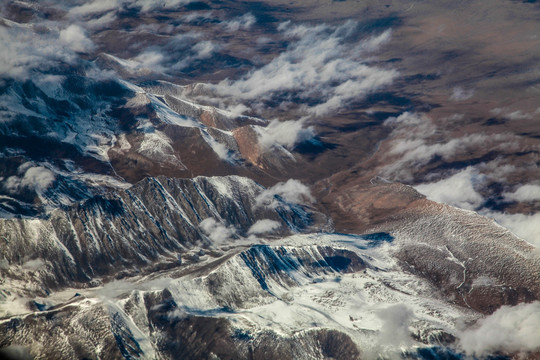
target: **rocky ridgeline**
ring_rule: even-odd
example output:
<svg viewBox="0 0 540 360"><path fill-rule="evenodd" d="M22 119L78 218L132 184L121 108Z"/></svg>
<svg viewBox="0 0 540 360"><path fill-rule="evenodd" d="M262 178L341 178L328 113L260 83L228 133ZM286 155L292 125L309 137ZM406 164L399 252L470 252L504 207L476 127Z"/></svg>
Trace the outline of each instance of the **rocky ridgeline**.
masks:
<svg viewBox="0 0 540 360"><path fill-rule="evenodd" d="M272 232L274 236L308 230L316 219L301 206L289 203L278 197L274 207L257 206L256 198L265 189L250 179L233 176L212 178L200 177L193 179L147 178L129 189L91 198L64 210L55 210L47 219L0 219L0 257L3 265L1 270L4 281L8 279L30 280L26 291L44 294L50 290L70 286L82 286L102 277L134 275L166 267L177 266L183 253L195 249L208 249L216 245L198 225L207 218L213 218L230 232L230 238L224 240L232 243L248 236L248 229L261 219L273 220L279 224Z"/></svg>

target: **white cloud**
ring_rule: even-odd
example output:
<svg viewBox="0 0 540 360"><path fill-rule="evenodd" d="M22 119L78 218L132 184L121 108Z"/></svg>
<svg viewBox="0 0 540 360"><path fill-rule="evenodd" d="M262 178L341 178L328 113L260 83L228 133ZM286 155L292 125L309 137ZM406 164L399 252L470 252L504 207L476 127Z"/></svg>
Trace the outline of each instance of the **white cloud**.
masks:
<svg viewBox="0 0 540 360"><path fill-rule="evenodd" d="M199 40L201 34L190 32L173 36L167 43L161 47L152 46L146 49L134 58L123 61L123 65L132 70L142 70L165 73L172 70L181 70L193 65L195 61L207 59L212 56L221 49L221 46L211 41Z"/></svg>
<svg viewBox="0 0 540 360"><path fill-rule="evenodd" d="M175 308L174 310L168 312L167 314L167 318L171 320L179 320L184 319L189 317L189 313L187 312L183 309L179 308Z"/></svg>
<svg viewBox="0 0 540 360"><path fill-rule="evenodd" d="M243 104L238 104L236 105L232 105L228 106L226 110L230 112L232 116L240 116L242 115L247 111L251 109Z"/></svg>
<svg viewBox="0 0 540 360"><path fill-rule="evenodd" d="M5 359L29 360L35 359L28 348L21 345L11 345L4 347L0 348L0 358Z"/></svg>
<svg viewBox="0 0 540 360"><path fill-rule="evenodd" d="M289 48L266 65L249 73L237 80L225 80L211 87L217 94L225 98L246 100L256 107L263 106L264 101L270 100L281 94L286 93L286 97L294 96L304 102L309 99L319 103L305 108L309 112L318 116L337 111L352 101L360 99L371 92L391 83L397 75L396 70L379 68L365 64L365 60L369 52L377 49L390 38L390 31L371 38L360 41L353 35L357 30L357 24L350 21L342 25L334 27L326 25L310 27L301 26L289 27L283 35L292 38ZM280 104L286 104L292 100L279 98Z"/></svg>
<svg viewBox="0 0 540 360"><path fill-rule="evenodd" d="M76 57L72 50L61 45L57 38L59 34L53 31L48 31L37 33L31 27L17 26L8 27L0 26L0 62L0 78L27 79L31 70L46 70L56 63L60 62L73 63Z"/></svg>
<svg viewBox="0 0 540 360"><path fill-rule="evenodd" d="M211 41L200 41L190 47L189 51L185 51L184 55L181 60L177 61L172 67L172 68L180 70L185 68L191 65L194 61L199 60L206 59L212 56L221 49L221 46Z"/></svg>
<svg viewBox="0 0 540 360"><path fill-rule="evenodd" d="M44 167L39 166L37 167L31 167L26 171L24 176L21 181L21 186L34 189L39 192L43 191L52 185L56 178L53 172Z"/></svg>
<svg viewBox="0 0 540 360"><path fill-rule="evenodd" d="M86 2L82 5L73 7L69 10L68 15L72 17L75 16L83 16L106 12L111 11L116 9L120 6L122 2L117 0L94 0L96 1Z"/></svg>
<svg viewBox="0 0 540 360"><path fill-rule="evenodd" d="M86 31L79 26L73 24L60 31L59 38L61 42L70 47L73 51L78 52L84 53L92 50L95 46L92 41L88 37Z"/></svg>
<svg viewBox="0 0 540 360"><path fill-rule="evenodd" d="M533 114L522 112L524 111L518 110L510 112L509 112L508 108L495 108L490 110L490 114L491 113L497 116L501 115L502 116L510 120L514 120L531 119L533 116ZM538 113L538 109L533 113L537 114Z"/></svg>
<svg viewBox="0 0 540 360"><path fill-rule="evenodd" d="M279 228L282 225L278 222L273 220L267 219L262 219L260 220L259 220L249 228L248 233L249 235L254 234L260 234L270 232Z"/></svg>
<svg viewBox="0 0 540 360"><path fill-rule="evenodd" d="M421 138L425 138L434 134L436 130L436 127L430 118L424 114L405 112L397 117L391 117L384 121L384 125L393 128L392 133L393 136L405 136L410 139ZM412 133L411 129L417 130Z"/></svg>
<svg viewBox="0 0 540 360"><path fill-rule="evenodd" d="M288 121L282 121L274 120L269 123L266 128L258 127L259 142L264 149L270 149L273 145L278 144L290 149L294 147L298 143L308 140L314 137L315 133L312 127L304 127L305 119L303 119L296 121L292 120Z"/></svg>
<svg viewBox="0 0 540 360"><path fill-rule="evenodd" d="M256 206L265 206L273 208L278 207L279 201L275 198L277 196L290 203L299 204L307 202L315 202L308 187L297 180L293 179L290 179L286 182L281 182L265 190L256 197Z"/></svg>
<svg viewBox="0 0 540 360"><path fill-rule="evenodd" d="M503 197L508 201L528 202L540 200L540 185L527 184L519 187L513 192L509 193L507 192L503 193Z"/></svg>
<svg viewBox="0 0 540 360"><path fill-rule="evenodd" d="M212 218L207 218L202 221L199 225L203 231L216 246L225 242L234 236L236 232L233 226L228 227Z"/></svg>
<svg viewBox="0 0 540 360"><path fill-rule="evenodd" d="M211 41L201 41L194 45L192 49L196 52L195 57L199 59L203 59L209 57L220 47Z"/></svg>
<svg viewBox="0 0 540 360"><path fill-rule="evenodd" d="M490 110L490 114L491 113L495 115L500 115L503 111L503 109L499 108L494 108Z"/></svg>
<svg viewBox="0 0 540 360"><path fill-rule="evenodd" d="M528 215L522 214L511 214L489 211L481 211L481 214L490 217L519 237L525 240L536 247L540 248L540 213Z"/></svg>
<svg viewBox="0 0 540 360"><path fill-rule="evenodd" d="M116 14L113 12L109 12L98 18L92 18L85 22L85 27L95 30L104 28L108 27L109 24L117 19Z"/></svg>
<svg viewBox="0 0 540 360"><path fill-rule="evenodd" d="M23 177L15 176L11 176L5 180L4 187L12 193L20 192L23 188L33 190L39 193L43 193L46 189L50 187L56 179L55 174L47 168L40 166L33 166L31 162L24 163L18 168L18 172L22 175L24 173Z"/></svg>
<svg viewBox="0 0 540 360"><path fill-rule="evenodd" d="M447 178L433 183L422 184L415 186L416 190L425 195L431 200L469 210L473 210L477 209L483 204L484 200L482 196L474 189L474 184L480 181L481 176L471 166Z"/></svg>
<svg viewBox="0 0 540 360"><path fill-rule="evenodd" d="M8 191L11 193L15 193L19 191L20 185L20 178L16 176L10 176L5 180L3 185L6 189Z"/></svg>
<svg viewBox="0 0 540 360"><path fill-rule="evenodd" d="M8 270L10 266L8 260L4 258L0 259L0 269L3 270Z"/></svg>
<svg viewBox="0 0 540 360"><path fill-rule="evenodd" d="M170 9L178 7L189 3L194 0L162 0L158 1L152 0L132 0L127 2L127 6L130 8L140 8L140 11L145 12L158 9Z"/></svg>
<svg viewBox="0 0 540 360"><path fill-rule="evenodd" d="M203 11L197 12L190 12L182 16L181 15L181 20L185 22L190 23L194 21L208 20L216 18L215 17L212 11Z"/></svg>
<svg viewBox="0 0 540 360"><path fill-rule="evenodd" d="M523 111L517 110L519 111L514 111L504 116L511 120L515 120L530 119L532 118L532 115L527 113L521 112Z"/></svg>
<svg viewBox="0 0 540 360"><path fill-rule="evenodd" d="M534 214L509 214L495 211L482 207L485 202L484 198L477 190L484 186L486 182L489 178L499 178L506 173L489 173L484 175L479 172L479 169L483 168L489 172L492 167L489 163L487 164L481 164L476 167L469 167L449 177L433 183L425 183L414 186L416 190L425 195L431 200L469 210L475 210L480 214L495 220L498 223L509 230L517 236L525 240L536 247L540 248L540 213ZM506 200L526 201L533 198L540 196L539 187L535 185L524 185L513 193L504 193Z"/></svg>
<svg viewBox="0 0 540 360"><path fill-rule="evenodd" d="M427 139L396 139L392 140L392 146L388 154L392 156L400 156L385 168L383 173L384 177L390 177L405 181L410 181L415 168L419 167L426 164L436 156L440 156L443 160L447 161L459 155L469 153L479 148L489 148L493 150L503 150L514 145L511 135L500 135L472 134L463 137L450 139L449 141L441 143L432 143Z"/></svg>
<svg viewBox="0 0 540 360"><path fill-rule="evenodd" d="M196 32L186 32L188 33L182 32L184 33L177 34L171 37L169 41L167 42L166 47L168 50L181 52L186 53L190 51L191 47L193 47L200 38L201 34Z"/></svg>
<svg viewBox="0 0 540 360"><path fill-rule="evenodd" d="M249 30L252 25L256 23L256 17L250 13L247 13L243 15L232 20L228 21L222 23L225 30L229 32L235 32L239 30Z"/></svg>
<svg viewBox="0 0 540 360"><path fill-rule="evenodd" d="M425 165L435 157L439 157L446 162L462 155L466 155L475 151L488 148L492 151L514 151L518 150L519 139L514 135L509 133L495 134L486 134L480 133L452 138L446 141L441 141L441 134L444 134L443 129L438 128L429 117L422 114L412 114L406 112L396 118L389 118L384 124L393 128L389 151L384 155L393 159L387 160L389 165L385 166L382 172L382 177L403 181L413 181L415 169Z"/></svg>
<svg viewBox="0 0 540 360"><path fill-rule="evenodd" d="M232 161L236 160L236 158L235 154L231 154L228 147L225 145L216 141L214 138L210 137L207 141L211 147L213 151L217 154L219 158L223 160Z"/></svg>
<svg viewBox="0 0 540 360"><path fill-rule="evenodd" d="M523 354L540 350L540 302L536 301L528 304L523 303L513 307L507 306L503 306L491 315L481 320L472 328L462 331L459 335L460 345L467 354L480 357L491 355L497 352L510 353L519 353Z"/></svg>
<svg viewBox="0 0 540 360"><path fill-rule="evenodd" d="M450 100L457 101L461 101L469 99L474 95L474 90L472 89L466 90L460 87L454 87L453 90L451 97L450 95Z"/></svg>
<svg viewBox="0 0 540 360"><path fill-rule="evenodd" d="M480 165L485 173L489 173L490 177L494 179L506 180L509 175L513 173L517 170L516 166L511 164L505 163L503 159L497 159Z"/></svg>
<svg viewBox="0 0 540 360"><path fill-rule="evenodd" d="M156 50L149 50L145 51L134 58L132 60L138 64L134 67L137 69L147 69L153 71L162 72L166 69L161 65L165 58L164 55L160 52Z"/></svg>
<svg viewBox="0 0 540 360"><path fill-rule="evenodd" d="M162 0L158 1L152 0L95 0L72 8L69 10L68 15L72 17L82 17L96 14L100 14L113 11L116 11L124 7L130 9L137 9L142 12L146 12L159 9L169 9L177 7L184 4L190 3L193 0Z"/></svg>
<svg viewBox="0 0 540 360"><path fill-rule="evenodd" d="M394 348L398 346L408 345L412 342L409 327L414 314L410 308L404 304L395 304L379 310L375 314L381 319L383 323L378 336L379 343L385 346L391 345Z"/></svg>

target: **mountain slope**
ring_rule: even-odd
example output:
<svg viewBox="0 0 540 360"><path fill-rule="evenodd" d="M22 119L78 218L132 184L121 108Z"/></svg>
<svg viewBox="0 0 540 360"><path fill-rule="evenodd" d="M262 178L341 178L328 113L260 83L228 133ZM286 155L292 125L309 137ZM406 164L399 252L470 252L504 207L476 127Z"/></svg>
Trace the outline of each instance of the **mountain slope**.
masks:
<svg viewBox="0 0 540 360"><path fill-rule="evenodd" d="M178 266L181 255L201 249L218 248L247 237L249 229L259 220L265 219L274 225L269 231L275 236L300 231L305 231L326 221L323 216L277 197L272 208L257 205L257 197L264 191L263 187L246 178L230 176L209 178L201 177L191 179L147 178L129 189L91 198L64 210L55 210L47 219L0 219L0 231L3 242L0 247L1 256L5 265L2 269L5 279L13 279L18 285L14 286L24 293L38 292L43 295L52 289L68 286L84 286L93 279L97 280L113 276L119 277L154 271L158 269ZM207 233L201 229L201 223L209 218L214 219L214 229ZM226 233L219 244L212 240L216 235L211 233Z"/></svg>
<svg viewBox="0 0 540 360"><path fill-rule="evenodd" d="M175 358L180 354L188 358L293 358L304 359L396 357L426 358L430 356L459 357L462 322L471 324L501 306L539 299L538 282L540 264L533 248L489 220L469 212L430 202L399 186L398 196L413 195L405 209L397 210L391 221L376 226L383 231L364 235L312 233L327 226L326 219L311 209L287 201L279 195L272 195L272 202L260 205L268 190L245 178L233 176L192 179L149 178L126 190L87 200L63 212L58 210L48 219L6 219L2 221L3 293L2 346L19 344L35 355L48 356L61 347L60 359L81 356L100 358L106 351L110 358ZM397 185L378 184L369 189L369 196L391 196ZM266 235L252 231L261 220L270 220ZM311 234L288 236L303 230ZM61 327L63 336L54 328Z"/></svg>

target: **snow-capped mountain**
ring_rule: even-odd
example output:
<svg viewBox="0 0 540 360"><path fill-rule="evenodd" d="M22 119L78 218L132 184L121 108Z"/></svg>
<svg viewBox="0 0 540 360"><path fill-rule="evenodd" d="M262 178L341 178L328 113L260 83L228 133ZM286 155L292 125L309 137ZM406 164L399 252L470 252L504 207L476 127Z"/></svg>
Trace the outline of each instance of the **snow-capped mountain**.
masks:
<svg viewBox="0 0 540 360"><path fill-rule="evenodd" d="M145 358L341 358L384 357L429 358L433 356L459 357L462 323L471 323L501 306L540 299L540 262L533 248L493 222L478 215L427 201L423 209L434 217L399 217L383 231L362 235L333 234L324 215L289 200L274 189L266 189L246 178L231 176L183 180L160 177L146 179L127 190L88 199L65 210L56 210L46 219L5 219L1 221L3 283L7 290L3 292L2 344L23 344L31 353L46 357Z"/></svg>
<svg viewBox="0 0 540 360"><path fill-rule="evenodd" d="M147 87L151 92L127 82L110 79L96 80L70 75L39 84L30 81L5 85L0 101L5 104L3 125L0 130L2 154L6 162L2 186L1 211L4 216L24 215L35 216L51 210L99 194L103 194L104 190L126 188L148 176L190 177L198 175L240 174L263 180L266 173L274 173L278 178L288 164L299 162L286 148L278 147L279 157L263 152L257 144L267 122L253 117L240 116L209 106L200 105L170 94L180 91L170 84L157 83ZM263 157L267 159L264 164L259 160ZM244 131L252 128L261 130Z"/></svg>
<svg viewBox="0 0 540 360"><path fill-rule="evenodd" d="M182 256L198 258L197 251L208 251L211 257L219 257L221 246L249 243L248 238L254 234L267 232L275 236L327 227L324 215L287 201L278 194L271 194L273 203L271 208L258 204L257 200L265 189L249 179L235 176L187 179L147 178L128 189L90 198L65 209L55 210L44 219L0 219L0 232L4 242L2 246L2 260L6 266L4 280L12 279L21 296L44 295L51 291L69 286L84 287L114 278L153 272L162 268L175 267L182 263ZM261 221L271 226L260 228ZM18 295L12 287L12 295ZM9 312L9 306L3 310Z"/></svg>
<svg viewBox="0 0 540 360"><path fill-rule="evenodd" d="M533 1L323 1L309 2L205 0L25 1L0 2L0 358L21 359L532 359L540 359L540 215L538 63L540 7Z"/></svg>

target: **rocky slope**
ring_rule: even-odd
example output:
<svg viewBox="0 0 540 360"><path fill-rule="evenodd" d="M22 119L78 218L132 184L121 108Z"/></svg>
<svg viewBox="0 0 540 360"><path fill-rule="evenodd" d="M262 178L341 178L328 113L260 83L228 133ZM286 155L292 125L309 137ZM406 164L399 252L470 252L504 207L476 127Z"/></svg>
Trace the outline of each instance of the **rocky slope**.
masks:
<svg viewBox="0 0 540 360"><path fill-rule="evenodd" d="M460 209L428 200L411 187L396 183L388 183L374 178L370 185L357 184L353 181L341 187L341 191L325 192L322 182L319 186L324 204L328 207L338 231L360 232L367 231L387 231L401 240L396 255L403 263L404 268L429 280L455 302L485 313L491 313L502 305L511 305L540 299L540 259L536 248L493 221L474 212Z"/></svg>
<svg viewBox="0 0 540 360"><path fill-rule="evenodd" d="M392 221L373 226L370 235L329 234L325 217L310 208L296 204L246 178L232 176L188 179L148 178L127 190L92 198L63 211L57 210L47 219L2 219L2 265L3 297L0 345L10 351L20 350L40 358L122 358L165 359L178 357L215 359L286 358L304 359L397 357L414 358L459 358L463 323L471 324L502 306L539 300L540 264L535 249L485 217L425 200L408 187L392 184L375 184L364 193L365 199L397 196L407 206L393 208ZM260 231L253 231L263 219L273 224ZM288 236L301 231L311 234Z"/></svg>
<svg viewBox="0 0 540 360"><path fill-rule="evenodd" d="M0 129L0 169L3 181L0 187L0 211L3 217L18 215L35 216L60 206L67 205L103 193L107 190L126 188L148 176L191 177L199 175L246 175L270 184L284 178L285 169L299 163L293 154L281 147L281 157L272 156L268 150L262 151L258 143L267 121L251 117L240 116L209 106L198 105L176 94L178 86L161 82L148 86L146 90L123 80L113 79L93 79L69 74L59 82L6 82L0 91L0 102L4 104L2 125ZM252 126L260 130L246 132ZM258 154L256 159L251 158L254 153Z"/></svg>
<svg viewBox="0 0 540 360"><path fill-rule="evenodd" d="M456 2L451 0L395 2L383 0L345 1L260 1L202 0L30 1L0 1L0 358L45 359L527 359L540 359L540 263L539 250L480 213L491 216L533 244L537 244L540 203L538 93L539 6L533 1Z"/></svg>
<svg viewBox="0 0 540 360"><path fill-rule="evenodd" d="M239 241L248 237L250 228L258 221L263 219L275 225L269 231L274 236L307 230L326 221L323 215L288 202L276 195L275 202L271 208L257 204L257 198L265 188L246 178L232 176L188 179L148 178L125 190L91 198L64 210L56 210L44 219L0 219L2 272L4 281L14 280L10 293L18 289L23 294L37 293L44 295L54 289L62 288L68 285L77 287L109 277L123 277L180 265L182 256L192 252L217 249L221 245L215 241L217 235L201 231L201 222L211 218L216 224L210 232L227 233L221 240L225 243Z"/></svg>

